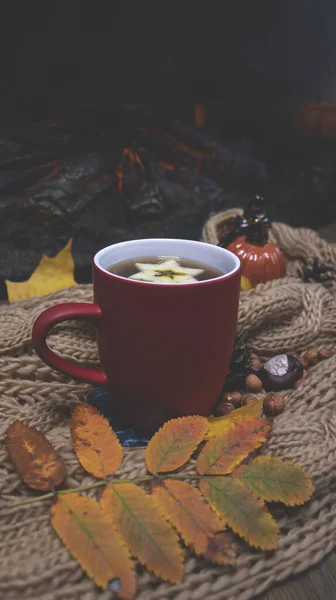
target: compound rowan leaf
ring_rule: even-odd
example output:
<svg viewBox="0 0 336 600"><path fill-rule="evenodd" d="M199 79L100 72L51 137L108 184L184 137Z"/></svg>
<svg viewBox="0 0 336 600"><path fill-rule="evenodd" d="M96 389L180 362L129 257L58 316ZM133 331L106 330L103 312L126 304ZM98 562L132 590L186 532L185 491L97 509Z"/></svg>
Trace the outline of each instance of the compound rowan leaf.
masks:
<svg viewBox="0 0 336 600"><path fill-rule="evenodd" d="M243 538L252 546L261 548L263 550L269 550L277 547L277 527L276 523L266 508L263 502L252 493L243 483L236 479L229 477L209 477L201 480L200 485L201 491L209 502L212 507L223 520L230 526L232 530Z"/></svg>
<svg viewBox="0 0 336 600"><path fill-rule="evenodd" d="M217 564L230 564L234 561L235 553L231 536L227 533L222 531L225 525L212 510L209 505L204 503L204 499L196 488L183 481L175 480L165 480L153 492L154 497L166 517L178 531L186 544L192 547L195 553Z"/></svg>
<svg viewBox="0 0 336 600"><path fill-rule="evenodd" d="M111 523L96 501L88 497L72 493L59 496L57 500L51 507L52 525L72 556L78 561L82 568L97 585L106 588L113 580L113 589L118 591L118 595L125 600L129 600L134 597L136 584L134 569L129 552L120 536L114 529Z"/></svg>
<svg viewBox="0 0 336 600"><path fill-rule="evenodd" d="M210 416L209 418L210 426L206 438L208 439L227 430L233 422L238 422L245 419L250 418L258 418L261 414L263 403L263 398L260 399L256 399L254 403L249 404L243 407L237 409L233 411L227 415L220 417L216 417Z"/></svg>
<svg viewBox="0 0 336 600"><path fill-rule="evenodd" d="M39 264L29 279L23 282L13 282L6 279L7 293L9 302L12 303L46 295L57 291L77 285L74 276L74 261L72 255L72 239L70 239L64 248L53 258L43 255Z"/></svg>
<svg viewBox="0 0 336 600"><path fill-rule="evenodd" d="M290 506L298 505L302 504L310 498L314 490L312 482L299 465L288 462L283 462L280 458L269 456L259 456L245 466L237 474L237 478L246 485L259 497L267 501L279 501Z"/></svg>
<svg viewBox="0 0 336 600"><path fill-rule="evenodd" d="M266 440L272 428L271 421L266 419L247 419L237 422L233 422L227 430L209 440L198 457L197 462L197 470L200 475L221 475L231 473L235 467L239 464L253 451L262 445Z"/></svg>
<svg viewBox="0 0 336 600"><path fill-rule="evenodd" d="M149 472L153 474L164 472L174 471L187 462L199 444L204 438L209 426L208 420L200 416L187 416L168 421L157 432L151 439L146 450L146 465Z"/></svg>
<svg viewBox="0 0 336 600"><path fill-rule="evenodd" d="M104 478L115 473L118 469L122 461L122 448L116 436L105 417L100 412L90 405L86 403L81 403L76 406L72 416L70 425L72 438L75 451L81 464L86 471L98 478Z"/></svg>
<svg viewBox="0 0 336 600"><path fill-rule="evenodd" d="M121 536L133 555L152 572L163 579L175 583L181 582L183 571L183 557L176 533L165 519L153 498L139 487L131 483L116 483L105 488L102 494L101 501L102 509Z"/></svg>
<svg viewBox="0 0 336 600"><path fill-rule="evenodd" d="M42 491L51 491L57 486L61 484L65 477L66 473L65 465L43 433L34 428L27 426L18 420L11 424L7 431L6 440L6 446L11 459L14 464L16 469L26 484L31 488Z"/></svg>

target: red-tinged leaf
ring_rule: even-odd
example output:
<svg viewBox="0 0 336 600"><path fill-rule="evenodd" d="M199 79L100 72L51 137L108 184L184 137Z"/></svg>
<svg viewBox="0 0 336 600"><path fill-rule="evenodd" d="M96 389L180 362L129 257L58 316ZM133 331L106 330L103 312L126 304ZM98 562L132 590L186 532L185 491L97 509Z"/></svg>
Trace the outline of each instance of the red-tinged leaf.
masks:
<svg viewBox="0 0 336 600"><path fill-rule="evenodd" d="M209 440L198 457L197 462L197 470L200 475L219 475L228 474L250 454L265 442L271 431L272 426L271 421L264 419L246 419L238 422L233 422L227 430Z"/></svg>
<svg viewBox="0 0 336 600"><path fill-rule="evenodd" d="M146 450L146 465L149 472L155 474L162 472L167 472L176 470L188 461L197 447L204 438L209 426L208 420L200 416L187 416L168 421L152 438L149 443Z"/></svg>
<svg viewBox="0 0 336 600"><path fill-rule="evenodd" d="M113 579L113 588L119 590L117 595L125 600L131 600L135 594L136 582L133 564L128 551L120 536L113 528L109 520L102 510L97 502L90 498L73 493L60 495L55 503L51 507L52 525L72 556L77 560L82 568L97 585L106 588Z"/></svg>
<svg viewBox="0 0 336 600"><path fill-rule="evenodd" d="M183 481L175 480L164 480L161 486L156 488L153 493L155 499L166 517L178 531L187 545L191 546L197 555L201 555L212 562L219 564L233 564L235 553L232 538L228 533L222 531L225 525L211 509L209 505L204 503L204 499L196 488Z"/></svg>
<svg viewBox="0 0 336 600"><path fill-rule="evenodd" d="M310 479L299 465L288 462L283 462L280 458L269 456L261 456L256 458L248 465L243 467L237 472L237 476L240 481L246 485L259 497L267 501L280 501L289 506L300 505L307 501L315 490Z"/></svg>
<svg viewBox="0 0 336 600"><path fill-rule="evenodd" d="M223 520L230 526L232 530L243 538L252 546L261 548L263 550L270 550L277 547L277 527L276 523L266 508L263 502L254 495L243 483L236 479L229 477L209 477L201 480L200 485L201 491L209 502L212 507Z"/></svg>
<svg viewBox="0 0 336 600"><path fill-rule="evenodd" d="M224 432L230 427L233 422L238 422L250 418L256 418L260 416L262 411L263 402L263 398L259 399L256 399L254 403L249 404L233 411L227 415L220 417L216 417L210 416L209 418L210 426L206 438L209 439L214 436Z"/></svg>
<svg viewBox="0 0 336 600"><path fill-rule="evenodd" d="M61 484L65 477L66 471L63 461L43 434L35 428L29 427L18 420L11 424L7 431L6 440L6 446L10 457L16 469L26 484L33 489L44 491L51 491L56 487Z"/></svg>
<svg viewBox="0 0 336 600"><path fill-rule="evenodd" d="M163 579L175 583L180 583L183 575L183 557L176 533L165 519L162 514L152 496L146 494L144 490L132 483L116 483L105 488L102 494L101 503L103 511L121 536L133 555L152 572Z"/></svg>
<svg viewBox="0 0 336 600"><path fill-rule="evenodd" d="M76 407L72 415L70 427L74 448L81 464L86 471L98 478L104 478L115 473L118 469L122 461L122 448L118 439L109 424L107 419L97 410L87 403L80 403Z"/></svg>

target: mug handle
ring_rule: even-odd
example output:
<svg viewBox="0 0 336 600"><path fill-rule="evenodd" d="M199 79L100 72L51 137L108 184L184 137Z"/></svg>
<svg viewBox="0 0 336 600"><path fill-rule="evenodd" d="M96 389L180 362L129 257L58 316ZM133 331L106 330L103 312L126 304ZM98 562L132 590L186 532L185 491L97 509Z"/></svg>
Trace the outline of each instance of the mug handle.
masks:
<svg viewBox="0 0 336 600"><path fill-rule="evenodd" d="M41 359L52 368L67 374L77 379L99 386L107 387L107 377L103 370L86 367L61 357L48 347L46 340L49 331L57 324L66 320L85 319L91 322L98 328L101 322L101 311L97 304L91 303L66 303L51 307L43 311L37 318L33 326L32 333L32 341L36 352Z"/></svg>

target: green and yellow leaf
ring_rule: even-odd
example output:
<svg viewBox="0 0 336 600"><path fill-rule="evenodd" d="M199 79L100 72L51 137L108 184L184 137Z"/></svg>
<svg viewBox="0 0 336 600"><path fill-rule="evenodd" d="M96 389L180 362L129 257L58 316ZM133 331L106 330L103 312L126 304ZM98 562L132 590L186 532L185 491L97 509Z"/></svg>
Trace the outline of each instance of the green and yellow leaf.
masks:
<svg viewBox="0 0 336 600"><path fill-rule="evenodd" d="M201 491L212 507L217 513L231 528L236 533L246 540L246 542L252 546L261 548L263 550L270 550L277 547L277 527L276 523L261 500L254 495L243 483L236 479L229 477L209 477L201 480L200 487Z"/></svg>
<svg viewBox="0 0 336 600"><path fill-rule="evenodd" d="M89 473L98 478L104 478L115 473L118 469L122 461L122 448L117 437L110 426L108 421L100 412L90 405L86 403L79 403L73 412L70 425L72 438L75 451L80 462L84 469Z"/></svg>
<svg viewBox="0 0 336 600"><path fill-rule="evenodd" d="M146 450L146 467L150 473L155 474L162 472L167 472L176 470L188 461L197 447L204 438L208 430L209 424L206 418L199 416L187 416L182 418L173 419L164 424L152 438L149 443Z"/></svg>
<svg viewBox="0 0 336 600"><path fill-rule="evenodd" d="M263 399L256 399L256 401L243 407L237 409L233 411L227 415L220 417L216 417L210 416L209 418L210 426L206 437L208 439L227 430L233 422L239 422L246 419L251 418L256 418L261 415L263 403Z"/></svg>
<svg viewBox="0 0 336 600"><path fill-rule="evenodd" d="M65 477L66 473L66 469L63 462L43 433L32 427L27 426L18 420L11 424L7 431L6 440L6 446L10 457L17 471L27 485L33 489L43 491L51 491L56 487L61 484Z"/></svg>
<svg viewBox="0 0 336 600"><path fill-rule="evenodd" d="M53 258L43 255L39 264L29 279L23 282L14 282L6 280L7 291L8 299L10 303L26 300L32 298L39 297L77 285L74 276L74 261L72 255L72 239L70 239L64 248Z"/></svg>
<svg viewBox="0 0 336 600"><path fill-rule="evenodd" d="M129 552L120 536L114 529L108 518L101 509L98 503L90 498L72 493L59 496L56 502L51 506L52 526L71 554L79 563L82 568L95 583L103 588L108 588L109 582L113 581L114 588L119 589L118 594L124 600L131 600L135 594L136 582L134 568Z"/></svg>
<svg viewBox="0 0 336 600"><path fill-rule="evenodd" d="M125 543L133 555L152 572L163 579L175 583L181 582L183 574L183 558L177 535L160 511L153 497L147 494L143 489L132 483L117 483L104 488L101 499L101 505L104 513L122 537Z"/></svg>
<svg viewBox="0 0 336 600"><path fill-rule="evenodd" d="M227 430L209 440L199 455L197 461L197 470L200 475L221 475L231 473L235 467L243 461L250 453L258 448L265 442L271 431L272 426L271 421L264 419L247 419L237 422L233 422Z"/></svg>
<svg viewBox="0 0 336 600"><path fill-rule="evenodd" d="M227 533L222 531L225 525L211 509L209 505L204 503L204 499L196 488L183 481L166 479L162 482L162 486L157 486L153 493L155 499L166 517L181 535L186 545L191 546L195 553L217 564L232 564L235 557L235 551L231 536Z"/></svg>
<svg viewBox="0 0 336 600"><path fill-rule="evenodd" d="M249 465L241 467L237 474L237 478L246 485L259 497L266 501L280 501L289 506L300 505L307 501L312 495L314 488L310 479L299 465L288 462L283 462L280 458L269 456L262 456L255 458Z"/></svg>

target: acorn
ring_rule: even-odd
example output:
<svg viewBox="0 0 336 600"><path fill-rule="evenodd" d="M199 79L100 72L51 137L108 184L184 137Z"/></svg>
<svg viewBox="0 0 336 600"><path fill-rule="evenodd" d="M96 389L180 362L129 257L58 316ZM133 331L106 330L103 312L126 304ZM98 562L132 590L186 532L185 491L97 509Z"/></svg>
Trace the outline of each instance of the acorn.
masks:
<svg viewBox="0 0 336 600"><path fill-rule="evenodd" d="M279 391L293 387L296 381L302 378L303 372L303 366L299 359L291 355L285 354L281 354L273 357L263 365L262 369L258 373L258 375L262 381L264 389L268 392L271 391Z"/></svg>
<svg viewBox="0 0 336 600"><path fill-rule="evenodd" d="M302 356L298 357L298 359L301 363L304 369L305 369L309 366L309 362L307 357L305 356Z"/></svg>
<svg viewBox="0 0 336 600"><path fill-rule="evenodd" d="M319 359L319 354L316 348L310 348L304 355L310 364L308 365L316 365Z"/></svg>
<svg viewBox="0 0 336 600"><path fill-rule="evenodd" d="M233 404L235 408L237 408L241 406L242 399L242 395L239 391L236 391L232 392L227 392L223 394L222 398L222 402L226 402L231 403Z"/></svg>
<svg viewBox="0 0 336 600"><path fill-rule="evenodd" d="M230 402L220 402L213 411L213 416L218 417L223 416L231 413L235 409L234 405Z"/></svg>
<svg viewBox="0 0 336 600"><path fill-rule="evenodd" d="M263 387L262 382L259 377L254 374L251 374L246 377L245 382L245 388L247 392L257 393L261 392Z"/></svg>
<svg viewBox="0 0 336 600"><path fill-rule="evenodd" d="M277 393L271 392L266 395L263 401L263 412L266 416L270 417L274 417L280 414L284 411L285 404L284 397Z"/></svg>
<svg viewBox="0 0 336 600"><path fill-rule="evenodd" d="M258 399L254 396L250 395L245 395L243 398L242 402L242 406L246 406L250 404L254 404L257 400Z"/></svg>
<svg viewBox="0 0 336 600"><path fill-rule="evenodd" d="M254 372L259 371L262 367L262 362L257 358L254 357L250 359L251 370Z"/></svg>
<svg viewBox="0 0 336 600"><path fill-rule="evenodd" d="M324 360L332 357L334 353L330 350L325 348L326 349L321 349L318 353L319 360Z"/></svg>

